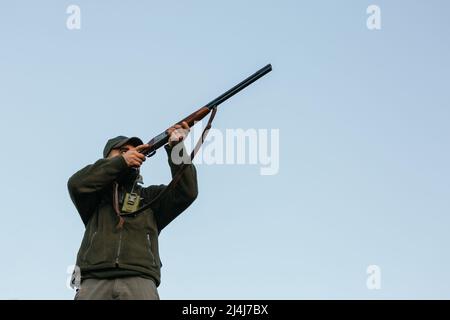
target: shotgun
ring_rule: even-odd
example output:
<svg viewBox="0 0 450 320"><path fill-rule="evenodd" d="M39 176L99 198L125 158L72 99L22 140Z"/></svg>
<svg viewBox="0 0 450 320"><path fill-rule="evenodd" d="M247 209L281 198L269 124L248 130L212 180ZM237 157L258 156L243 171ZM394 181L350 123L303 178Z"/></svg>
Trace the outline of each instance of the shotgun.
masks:
<svg viewBox="0 0 450 320"><path fill-rule="evenodd" d="M270 63L253 74L218 97L196 111L175 124L181 124L184 120L191 127L210 113L212 109L216 107L236 94L251 84L271 71L272 71L272 67ZM166 129L165 131L151 139L148 143L149 147L142 152L142 153L148 157L153 156L156 152L156 150L168 143L169 137Z"/></svg>

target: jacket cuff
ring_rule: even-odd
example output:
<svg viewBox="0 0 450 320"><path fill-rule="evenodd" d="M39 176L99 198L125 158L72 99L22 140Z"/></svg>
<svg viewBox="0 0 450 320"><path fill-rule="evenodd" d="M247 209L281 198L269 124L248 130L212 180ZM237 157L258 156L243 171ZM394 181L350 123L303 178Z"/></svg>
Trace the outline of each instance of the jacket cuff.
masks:
<svg viewBox="0 0 450 320"><path fill-rule="evenodd" d="M183 147L182 148L182 155L181 155L183 158L186 157L186 153L187 151L183 141L181 141L176 145L172 147L168 144L164 145L164 149L166 150L168 157L168 161L170 166L178 166L181 164L174 163L172 159L172 152L173 148L177 147L178 150L179 146ZM189 158L189 155L188 156Z"/></svg>
<svg viewBox="0 0 450 320"><path fill-rule="evenodd" d="M117 156L110 159L111 163L111 166L118 169L120 171L125 170L128 166L128 165L125 159L122 155L118 156Z"/></svg>

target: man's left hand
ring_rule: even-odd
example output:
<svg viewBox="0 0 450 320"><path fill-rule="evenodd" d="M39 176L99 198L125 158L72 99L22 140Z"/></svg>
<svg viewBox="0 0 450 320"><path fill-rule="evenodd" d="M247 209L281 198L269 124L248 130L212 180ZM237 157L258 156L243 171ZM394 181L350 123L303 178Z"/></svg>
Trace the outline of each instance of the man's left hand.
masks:
<svg viewBox="0 0 450 320"><path fill-rule="evenodd" d="M170 136L169 137L169 146L172 147L184 140L187 136L190 130L188 123L184 121L180 124L182 125L178 124L173 126L167 130L167 132Z"/></svg>

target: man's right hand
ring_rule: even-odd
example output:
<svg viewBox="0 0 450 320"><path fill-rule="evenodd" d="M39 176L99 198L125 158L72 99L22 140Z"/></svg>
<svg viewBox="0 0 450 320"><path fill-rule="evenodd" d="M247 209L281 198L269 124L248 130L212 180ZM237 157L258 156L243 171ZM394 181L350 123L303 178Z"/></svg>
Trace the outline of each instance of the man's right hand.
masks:
<svg viewBox="0 0 450 320"><path fill-rule="evenodd" d="M148 144L143 144L127 151L122 154L129 168L130 167L139 168L146 159L146 156L140 152L144 150L149 147Z"/></svg>

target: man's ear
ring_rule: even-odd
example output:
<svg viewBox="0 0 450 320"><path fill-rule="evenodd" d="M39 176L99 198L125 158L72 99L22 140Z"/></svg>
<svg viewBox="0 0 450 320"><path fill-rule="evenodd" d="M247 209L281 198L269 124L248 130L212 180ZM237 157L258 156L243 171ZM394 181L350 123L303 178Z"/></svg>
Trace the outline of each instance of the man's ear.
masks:
<svg viewBox="0 0 450 320"><path fill-rule="evenodd" d="M109 153L106 158L113 158L111 157L118 156L113 154L116 152L113 152L118 150L116 149L112 149ZM119 152L118 154L120 154Z"/></svg>

